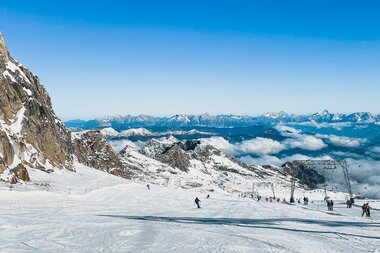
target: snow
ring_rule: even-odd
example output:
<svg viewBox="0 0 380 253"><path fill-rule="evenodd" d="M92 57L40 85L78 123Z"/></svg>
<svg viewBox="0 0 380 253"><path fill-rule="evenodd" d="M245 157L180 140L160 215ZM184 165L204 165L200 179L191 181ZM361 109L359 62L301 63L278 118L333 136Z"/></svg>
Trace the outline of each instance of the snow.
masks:
<svg viewBox="0 0 380 253"><path fill-rule="evenodd" d="M32 94L31 90L28 89L24 87L23 86L23 90L27 92L28 96L31 96Z"/></svg>
<svg viewBox="0 0 380 253"><path fill-rule="evenodd" d="M109 128L104 128L99 131L105 136L108 137L114 137L118 135L120 133L111 127L107 127Z"/></svg>
<svg viewBox="0 0 380 253"><path fill-rule="evenodd" d="M154 133L144 128L134 128L126 130L120 132L119 136L124 137L136 136L140 136L153 135Z"/></svg>
<svg viewBox="0 0 380 253"><path fill-rule="evenodd" d="M224 195L212 192L210 198L206 199L206 193L151 185L151 191L142 185L76 164L77 174L63 170L48 174L36 175L43 172L34 171L33 176L39 178L39 183L48 182L51 187L18 185L12 192L3 188L0 192L0 229L0 252L219 252L377 252L380 248L380 211L372 209L372 219L361 217L361 203L348 210L342 201L336 201L335 212L328 212L322 201L315 201L307 206L299 204L274 203L243 198L239 198L235 195ZM193 201L197 195L201 200L202 209L196 209ZM61 191L68 186L72 191Z"/></svg>
<svg viewBox="0 0 380 253"><path fill-rule="evenodd" d="M199 131L195 129L191 129L193 130L185 131L178 131L180 130L174 131L169 131L161 133L164 135L198 135L196 134L201 135L216 135L215 133L200 131Z"/></svg>
<svg viewBox="0 0 380 253"><path fill-rule="evenodd" d="M3 77L6 78L10 78L10 79L12 82L16 82L16 79L10 74L8 70L5 70L3 73Z"/></svg>
<svg viewBox="0 0 380 253"><path fill-rule="evenodd" d="M9 61L6 63L6 67L9 73L9 71L10 71L17 74L26 82L30 84L32 83L30 81L24 73L20 68L20 67L16 65L16 64L11 61Z"/></svg>
<svg viewBox="0 0 380 253"><path fill-rule="evenodd" d="M23 106L17 113L11 125L10 124L10 129L12 133L19 135L22 129L22 122L24 118L24 113L25 115L26 108Z"/></svg>

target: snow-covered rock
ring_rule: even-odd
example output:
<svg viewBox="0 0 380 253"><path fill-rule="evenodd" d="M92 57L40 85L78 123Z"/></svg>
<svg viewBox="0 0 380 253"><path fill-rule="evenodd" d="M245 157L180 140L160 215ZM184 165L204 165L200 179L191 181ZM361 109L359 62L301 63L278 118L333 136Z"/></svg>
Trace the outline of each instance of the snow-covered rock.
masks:
<svg viewBox="0 0 380 253"><path fill-rule="evenodd" d="M100 129L100 132L106 137L115 137L119 135L119 132L112 128L113 127L110 127L106 128Z"/></svg>
<svg viewBox="0 0 380 253"><path fill-rule="evenodd" d="M152 136L153 134L152 132L147 129L143 128L131 128L133 129L128 129L120 132L118 136L122 137L139 136Z"/></svg>

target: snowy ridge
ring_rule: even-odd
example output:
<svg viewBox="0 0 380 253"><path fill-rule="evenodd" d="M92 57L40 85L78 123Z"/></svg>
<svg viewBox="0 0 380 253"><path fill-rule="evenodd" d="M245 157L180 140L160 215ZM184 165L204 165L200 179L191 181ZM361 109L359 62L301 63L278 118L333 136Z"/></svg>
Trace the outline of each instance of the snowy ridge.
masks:
<svg viewBox="0 0 380 253"><path fill-rule="evenodd" d="M152 132L144 128L134 128L136 129L131 129L125 130L121 132L120 132L118 136L122 137L137 136L152 136L153 134Z"/></svg>
<svg viewBox="0 0 380 253"><path fill-rule="evenodd" d="M163 185L170 185L187 189L197 189L201 191L236 192L243 192L251 190L253 183L261 184L262 182L273 183L277 189L289 189L290 185L290 177L283 173L280 168L276 167L248 166L240 162L209 145L203 141L191 141L181 142L171 136L170 138L158 140L152 138L140 151L127 145L120 153L122 160L127 165L135 167L132 178L138 179L140 181ZM298 187L303 188L307 188L304 184L297 183Z"/></svg>
<svg viewBox="0 0 380 253"><path fill-rule="evenodd" d="M308 123L312 122L321 123L342 123L365 124L377 123L380 122L380 115L373 115L368 112L357 112L349 114L331 113L326 110L312 114L300 115L289 114L285 112L269 113L259 116L222 115L213 116L208 114L196 115L175 115L171 117L157 117L144 115L136 116L129 115L125 116L109 117L89 121L79 120L67 121L66 126L86 129L110 127L121 129L140 127L186 127L196 126L213 127L238 127L262 125L271 125L281 123Z"/></svg>

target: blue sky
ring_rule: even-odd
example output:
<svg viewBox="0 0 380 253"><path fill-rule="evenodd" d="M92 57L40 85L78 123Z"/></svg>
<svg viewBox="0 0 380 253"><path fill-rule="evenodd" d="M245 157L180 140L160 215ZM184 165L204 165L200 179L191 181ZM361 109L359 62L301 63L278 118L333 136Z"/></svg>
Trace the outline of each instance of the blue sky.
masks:
<svg viewBox="0 0 380 253"><path fill-rule="evenodd" d="M272 111L284 110L293 113L309 113L326 108L334 112L368 111L379 114L380 38L380 2L376 1L157 1L8 1L0 0L0 28L13 56L37 74L51 95L55 110L62 119L99 117L104 115L131 114L170 115L180 113L229 113L254 115Z"/></svg>

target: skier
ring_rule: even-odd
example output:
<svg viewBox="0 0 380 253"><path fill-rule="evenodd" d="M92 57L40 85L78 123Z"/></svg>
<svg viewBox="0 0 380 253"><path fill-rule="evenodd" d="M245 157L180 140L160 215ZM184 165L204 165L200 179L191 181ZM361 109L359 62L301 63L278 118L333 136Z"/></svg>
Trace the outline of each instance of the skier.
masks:
<svg viewBox="0 0 380 253"><path fill-rule="evenodd" d="M149 184L145 185L147 186L148 190L150 190L150 185Z"/></svg>
<svg viewBox="0 0 380 253"><path fill-rule="evenodd" d="M332 199L330 202L330 207L331 211L333 211L334 203Z"/></svg>
<svg viewBox="0 0 380 253"><path fill-rule="evenodd" d="M210 197L209 193L206 198L209 199L207 198L211 198Z"/></svg>
<svg viewBox="0 0 380 253"><path fill-rule="evenodd" d="M198 209L199 207L200 209L200 202L201 202L199 198L197 196L194 202L196 203Z"/></svg>
<svg viewBox="0 0 380 253"><path fill-rule="evenodd" d="M367 205L365 202L362 206L362 217L363 217L365 213L367 216Z"/></svg>
<svg viewBox="0 0 380 253"><path fill-rule="evenodd" d="M331 204L329 200L327 200L326 203L327 203L328 211L331 211Z"/></svg>
<svg viewBox="0 0 380 253"><path fill-rule="evenodd" d="M346 202L347 208L350 208L350 202L352 201L348 200Z"/></svg>
<svg viewBox="0 0 380 253"><path fill-rule="evenodd" d="M370 218L370 208L371 208L369 204L369 202L367 202L366 207L366 217Z"/></svg>

